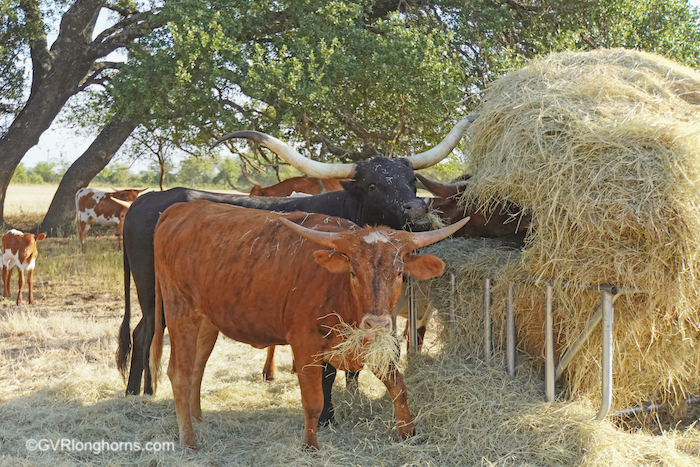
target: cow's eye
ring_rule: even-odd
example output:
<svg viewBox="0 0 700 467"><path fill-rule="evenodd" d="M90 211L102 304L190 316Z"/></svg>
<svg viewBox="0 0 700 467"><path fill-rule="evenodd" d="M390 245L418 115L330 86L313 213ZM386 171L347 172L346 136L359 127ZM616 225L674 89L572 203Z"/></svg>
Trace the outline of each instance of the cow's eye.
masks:
<svg viewBox="0 0 700 467"><path fill-rule="evenodd" d="M350 271L351 278L352 276L353 278L357 276L356 275L354 271Z"/></svg>
<svg viewBox="0 0 700 467"><path fill-rule="evenodd" d="M369 192L370 191L374 191L376 188L376 184L372 183L373 184L369 184L367 188Z"/></svg>

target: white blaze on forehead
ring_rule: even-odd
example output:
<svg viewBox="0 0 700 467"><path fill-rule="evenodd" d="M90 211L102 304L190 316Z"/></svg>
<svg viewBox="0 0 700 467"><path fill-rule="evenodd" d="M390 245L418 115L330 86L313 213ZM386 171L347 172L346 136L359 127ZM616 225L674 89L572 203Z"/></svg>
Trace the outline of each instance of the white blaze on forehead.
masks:
<svg viewBox="0 0 700 467"><path fill-rule="evenodd" d="M378 231L372 231L363 238L364 242L369 244L378 242L385 243L390 242L390 238L382 232Z"/></svg>
<svg viewBox="0 0 700 467"><path fill-rule="evenodd" d="M15 229L11 229L6 232L6 233L10 233L16 236L22 236L23 234L24 233L20 231Z"/></svg>

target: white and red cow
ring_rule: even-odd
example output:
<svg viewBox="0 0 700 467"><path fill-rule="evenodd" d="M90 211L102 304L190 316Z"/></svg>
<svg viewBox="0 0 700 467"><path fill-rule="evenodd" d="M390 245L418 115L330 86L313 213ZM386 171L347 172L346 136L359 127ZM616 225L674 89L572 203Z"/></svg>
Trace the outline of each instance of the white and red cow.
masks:
<svg viewBox="0 0 700 467"><path fill-rule="evenodd" d="M123 225L123 220L128 208L120 204L109 198L114 198L131 203L136 199L142 190L131 189L112 192L107 192L90 188L82 188L76 192L75 200L76 204L77 226L78 233L81 249L85 250L85 237L91 225L95 222L100 225L112 226L116 226L116 233L118 244L118 249L121 250L121 241Z"/></svg>
<svg viewBox="0 0 700 467"><path fill-rule="evenodd" d="M390 316L400 295L404 273L420 279L435 277L443 273L444 263L433 255L413 255L414 250L440 240L460 228L467 219L440 230L415 233L378 227L360 229L349 221L324 215L299 212L286 214L244 208L205 201L174 204L161 214L154 234L155 298L155 331L150 350L150 365L155 387L163 348L164 316L169 331L171 351L168 372L172 387L182 445L197 448L191 417L201 420L200 390L205 366L220 332L233 339L261 348L273 345L290 344L294 353L305 419L303 447L317 449L317 425L325 403L322 373L322 354L341 342L342 336L333 328L342 321L355 327L391 329ZM406 386L400 373L393 364L387 375L378 375L387 388L393 402L400 438L405 439L415 432L408 406ZM327 362L339 369L357 371L364 365L359 356L347 359L332 359Z"/></svg>
<svg viewBox="0 0 700 467"><path fill-rule="evenodd" d="M3 296L8 298L10 294L10 281L13 269L17 267L19 277L18 281L19 287L16 304L21 305L22 291L24 283L24 271L27 270L28 294L28 303L33 305L33 275L36 258L38 254L36 243L45 239L46 234L42 233L36 236L31 233L24 233L18 230L10 229L2 238L2 246L3 250L2 259L2 276L4 285Z"/></svg>

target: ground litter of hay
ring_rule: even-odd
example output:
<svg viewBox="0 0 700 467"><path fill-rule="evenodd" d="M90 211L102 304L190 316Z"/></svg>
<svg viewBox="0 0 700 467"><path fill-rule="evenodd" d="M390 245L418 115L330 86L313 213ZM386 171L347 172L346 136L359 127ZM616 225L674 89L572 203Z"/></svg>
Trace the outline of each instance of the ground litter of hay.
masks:
<svg viewBox="0 0 700 467"><path fill-rule="evenodd" d="M430 323L424 353L407 361L404 340L399 367L405 374L411 412L416 422L417 436L404 442L397 440L392 405L381 382L366 370L361 371L358 396L346 391L341 372L334 388L337 425L319 431L320 452L310 453L301 451L303 420L298 383L291 371L291 355L287 346L279 346L277 380L264 383L261 374L266 352L220 337L205 372L202 396L204 422L194 424L201 450L192 453L179 447L177 423L169 380L163 377L156 397L123 396L125 387L114 363L117 330L122 316L121 282L82 275L59 278L46 274L52 267L44 256L37 268L36 305L16 307L11 299L0 303L0 464L14 466L133 465L251 465L400 466L404 465L567 466L695 466L700 455L700 430L694 426L660 425L656 435L648 431L620 429L613 421L591 422L597 408L585 398L544 403L540 377L526 357L520 354L516 380L509 380L498 358L489 367L466 351L456 358L440 340L445 333L439 321ZM174 451L103 450L99 452L54 449L28 451L28 440L56 441L66 440L85 443L175 443ZM62 240L47 239L44 254L53 249L57 264L79 255ZM111 236L93 250L89 245L87 257L112 248ZM166 334L164 364L169 354ZM449 315L448 309L440 309L437 316ZM110 252L110 259L118 259L117 252Z"/></svg>

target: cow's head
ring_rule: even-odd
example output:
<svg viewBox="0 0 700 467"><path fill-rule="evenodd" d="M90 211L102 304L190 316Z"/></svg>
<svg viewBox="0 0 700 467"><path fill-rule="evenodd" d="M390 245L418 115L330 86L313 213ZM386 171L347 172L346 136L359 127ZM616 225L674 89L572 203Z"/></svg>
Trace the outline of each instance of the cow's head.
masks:
<svg viewBox="0 0 700 467"><path fill-rule="evenodd" d="M12 255L16 255L17 259L20 264L29 264L33 269L33 261L36 257L38 253L36 243L46 238L46 233L41 233L37 235L30 233L23 233L17 230L13 229L8 231L3 239L3 246L6 251L9 250Z"/></svg>
<svg viewBox="0 0 700 467"><path fill-rule="evenodd" d="M473 203L469 204L460 204L460 198L471 183L470 176L463 176L461 180L446 184L431 180L417 173L416 176L426 189L438 197L429 200L429 207L433 210L447 223L453 223L464 217L471 217L471 221L458 232L455 236L472 237L497 237L520 236L525 235L531 224L531 215L522 215L522 208L512 203L506 202L498 203L489 209L485 209Z"/></svg>
<svg viewBox="0 0 700 467"><path fill-rule="evenodd" d="M342 182L345 191L358 202L362 212L359 223L365 225L385 225L395 229L425 230L430 227L427 205L416 195L415 176L413 171L432 166L448 155L455 147L468 127L476 117L470 116L460 121L439 144L427 151L404 158L394 159L379 157L357 163L349 164L339 163L331 164L314 161L303 156L290 146L271 136L255 131L239 131L228 134L217 140L213 146L232 138L246 138L265 146L302 172L311 177L323 178L352 179Z"/></svg>
<svg viewBox="0 0 700 467"><path fill-rule="evenodd" d="M367 228L342 232L327 232L308 229L281 217L280 221L297 233L314 242L334 250L318 250L314 252L315 260L332 273L349 273L352 294L362 311L361 328L377 328L390 330L392 313L401 293L404 274L423 280L441 275L444 269L444 262L433 255L413 255L412 251L436 242L450 235L463 226L469 219L462 219L459 223L437 230L417 233L395 230L384 227Z"/></svg>

